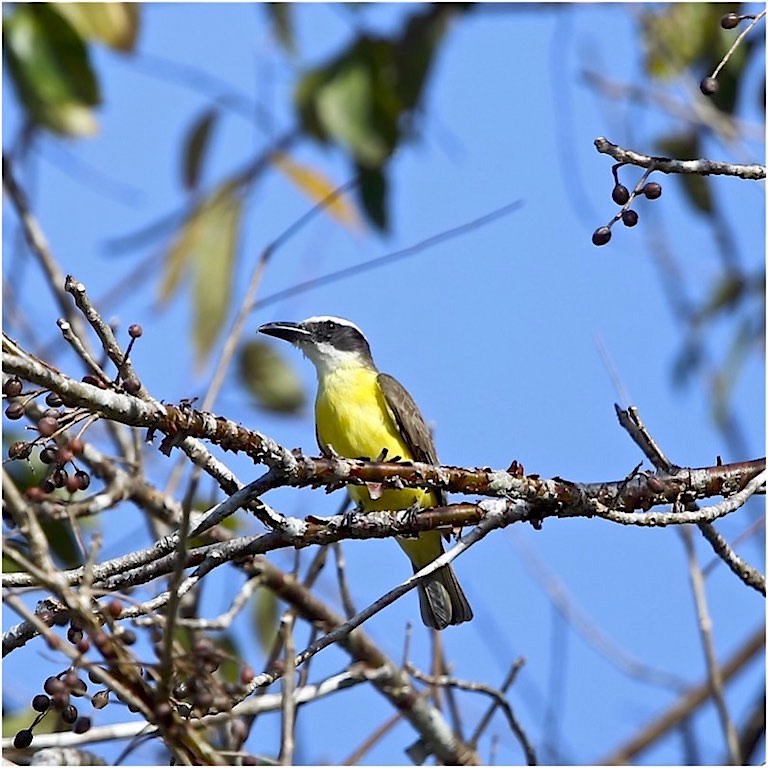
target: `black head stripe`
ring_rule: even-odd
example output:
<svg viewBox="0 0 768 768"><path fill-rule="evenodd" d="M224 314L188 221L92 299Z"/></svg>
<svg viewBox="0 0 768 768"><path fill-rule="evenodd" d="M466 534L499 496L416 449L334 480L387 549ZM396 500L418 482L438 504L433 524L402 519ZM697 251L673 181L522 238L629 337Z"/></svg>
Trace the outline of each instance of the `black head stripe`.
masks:
<svg viewBox="0 0 768 768"><path fill-rule="evenodd" d="M318 321L310 322L303 324L312 334L314 340L318 343L328 343L338 350L348 352L357 352L366 357L371 358L370 347L367 340L356 326L350 324L338 322L332 319L323 319Z"/></svg>

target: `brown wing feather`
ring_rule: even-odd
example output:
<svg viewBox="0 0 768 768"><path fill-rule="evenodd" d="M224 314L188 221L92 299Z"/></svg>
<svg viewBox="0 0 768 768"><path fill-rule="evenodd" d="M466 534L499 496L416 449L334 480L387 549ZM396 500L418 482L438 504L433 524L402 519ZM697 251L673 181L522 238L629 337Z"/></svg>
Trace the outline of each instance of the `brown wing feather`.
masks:
<svg viewBox="0 0 768 768"><path fill-rule="evenodd" d="M431 433L416 403L404 387L394 378L387 374L379 373L377 380L386 402L415 461L431 464L438 464L437 454ZM440 504L447 504L446 494L442 491L437 493Z"/></svg>

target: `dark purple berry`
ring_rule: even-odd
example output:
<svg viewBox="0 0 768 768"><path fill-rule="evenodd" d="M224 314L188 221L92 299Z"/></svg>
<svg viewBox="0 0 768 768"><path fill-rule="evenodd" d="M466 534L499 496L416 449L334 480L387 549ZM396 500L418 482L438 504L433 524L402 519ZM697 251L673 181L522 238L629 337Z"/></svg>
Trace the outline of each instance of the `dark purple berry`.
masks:
<svg viewBox="0 0 768 768"><path fill-rule="evenodd" d="M635 211L630 209L623 212L621 217L624 225L628 227L634 227L638 222L638 215Z"/></svg>
<svg viewBox="0 0 768 768"><path fill-rule="evenodd" d="M612 198L614 202L618 205L622 205L626 204L629 200L630 195L628 190L625 186L621 184L617 184L612 191Z"/></svg>
<svg viewBox="0 0 768 768"><path fill-rule="evenodd" d="M47 465L57 463L58 459L58 451L57 447L50 445L52 446L47 446L40 451L39 458L42 463Z"/></svg>
<svg viewBox="0 0 768 768"><path fill-rule="evenodd" d="M49 707L51 702L49 697L44 694L39 694L34 696L32 702L32 709L37 712L45 712Z"/></svg>
<svg viewBox="0 0 768 768"><path fill-rule="evenodd" d="M91 722L90 718L85 716L80 716L75 722L73 726L73 731L78 734L82 734L88 731L91 727Z"/></svg>
<svg viewBox="0 0 768 768"><path fill-rule="evenodd" d="M13 376L6 381L3 386L3 393L8 397L14 397L18 396L22 393L23 387L21 380L17 376Z"/></svg>
<svg viewBox="0 0 768 768"><path fill-rule="evenodd" d="M707 96L710 96L716 93L719 89L719 83L716 78L712 77L705 77L700 83L700 89L703 94Z"/></svg>
<svg viewBox="0 0 768 768"><path fill-rule="evenodd" d="M78 482L79 490L85 490L89 487L90 483L90 477L88 473L79 469L74 475Z"/></svg>
<svg viewBox="0 0 768 768"><path fill-rule="evenodd" d="M56 486L51 478L46 478L41 482L40 487L42 491L46 494L51 494L56 490Z"/></svg>
<svg viewBox="0 0 768 768"><path fill-rule="evenodd" d="M58 466L51 474L50 479L56 488L62 488L67 484L68 474L66 470Z"/></svg>
<svg viewBox="0 0 768 768"><path fill-rule="evenodd" d="M70 439L67 445L68 449L75 455L79 455L83 453L84 447L84 443L82 439L78 437L73 437L75 438Z"/></svg>
<svg viewBox="0 0 768 768"><path fill-rule="evenodd" d="M52 408L57 408L63 404L62 399L58 393L54 392L49 392L45 399L46 404Z"/></svg>
<svg viewBox="0 0 768 768"><path fill-rule="evenodd" d="M128 333L131 338L135 339L141 337L143 333L143 329L141 325L137 324L133 324L128 327Z"/></svg>
<svg viewBox="0 0 768 768"><path fill-rule="evenodd" d="M5 411L6 417L12 420L17 420L21 418L25 412L25 408L23 403L18 402L14 402L9 404Z"/></svg>
<svg viewBox="0 0 768 768"><path fill-rule="evenodd" d="M86 375L82 377L82 381L91 385L97 387L101 389L106 389L107 385L98 377L90 374L86 374Z"/></svg>
<svg viewBox="0 0 768 768"><path fill-rule="evenodd" d="M611 232L610 227L604 226L595 230L592 236L592 240L593 244L597 246L601 246L606 244L610 241L611 237Z"/></svg>
<svg viewBox="0 0 768 768"><path fill-rule="evenodd" d="M63 709L61 713L62 720L66 723L71 724L77 720L78 716L78 712L75 706L70 704Z"/></svg>
<svg viewBox="0 0 768 768"><path fill-rule="evenodd" d="M649 182L644 186L642 191L646 198L650 200L654 200L659 198L662 193L662 189L661 185L655 182Z"/></svg>
<svg viewBox="0 0 768 768"><path fill-rule="evenodd" d="M739 25L741 18L738 14L732 12L725 15L721 18L720 23L722 28L728 30L733 29Z"/></svg>
<svg viewBox="0 0 768 768"><path fill-rule="evenodd" d="M126 378L123 382L123 388L128 394L135 395L140 391L141 387L141 381L135 376L133 375Z"/></svg>
<svg viewBox="0 0 768 768"><path fill-rule="evenodd" d="M18 749L25 749L31 745L33 738L33 733L31 729L22 729L15 734L13 741L14 747Z"/></svg>
<svg viewBox="0 0 768 768"><path fill-rule="evenodd" d="M74 626L70 626L67 632L67 637L68 641L74 645L77 645L83 638L83 631L78 627Z"/></svg>
<svg viewBox="0 0 768 768"><path fill-rule="evenodd" d="M46 437L52 436L57 430L59 426L58 420L51 416L43 416L38 422L37 427L40 434Z"/></svg>
<svg viewBox="0 0 768 768"><path fill-rule="evenodd" d="M50 676L45 680L43 685L44 691L50 695L54 695L56 693L65 689L65 685L58 677L54 676Z"/></svg>

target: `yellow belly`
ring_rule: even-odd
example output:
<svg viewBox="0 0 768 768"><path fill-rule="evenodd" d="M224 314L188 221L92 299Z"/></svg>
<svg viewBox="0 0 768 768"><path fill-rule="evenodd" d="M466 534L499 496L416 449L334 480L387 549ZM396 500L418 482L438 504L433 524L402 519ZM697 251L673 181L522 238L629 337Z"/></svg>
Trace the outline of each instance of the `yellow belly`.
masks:
<svg viewBox="0 0 768 768"><path fill-rule="evenodd" d="M397 427L376 380L378 372L363 368L345 368L326 375L319 385L315 408L318 439L323 447L331 447L338 455L348 458L367 458L375 461L386 448L388 460L397 456L406 461L414 458L399 435ZM397 510L406 509L418 503L422 508L437 505L434 493L420 489L384 490L378 498L372 499L366 486L349 486L350 497L367 510Z"/></svg>

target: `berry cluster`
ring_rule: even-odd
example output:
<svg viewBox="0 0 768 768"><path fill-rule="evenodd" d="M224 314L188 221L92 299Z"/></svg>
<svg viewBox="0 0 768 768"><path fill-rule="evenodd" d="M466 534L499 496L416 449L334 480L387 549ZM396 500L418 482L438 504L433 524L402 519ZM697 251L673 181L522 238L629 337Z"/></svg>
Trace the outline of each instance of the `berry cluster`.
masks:
<svg viewBox="0 0 768 768"><path fill-rule="evenodd" d="M244 689L254 676L253 670L247 665L241 669L239 683L224 682L216 673L224 662L228 660L226 654L209 639L202 637L194 642L188 656L180 660L176 673L177 681L172 690L172 694L178 705L181 713L187 715L203 716L211 711L221 712L231 710L234 701L241 697Z"/></svg>
<svg viewBox="0 0 768 768"><path fill-rule="evenodd" d="M720 85L717 79L717 75L733 49L732 49L720 63L711 76L707 76L702 79L699 86L702 93L706 96L712 96L718 92ZM723 29L728 30L734 29L743 21L747 19L754 20L758 17L754 14L738 14L734 12L730 12L721 17L720 21L720 25ZM734 47L738 44L738 40L734 45Z"/></svg>
<svg viewBox="0 0 768 768"><path fill-rule="evenodd" d="M600 227L593 232L592 241L594 245L599 246L607 244L611 238L611 228L619 219L627 227L633 227L638 223L639 217L636 211L630 207L635 198L642 195L649 200L656 200L662 195L662 188L659 183L646 181L652 170L646 171L632 192L624 185L619 182L618 175L618 169L625 163L616 163L611 170L614 178L614 186L611 194L613 202L622 208L607 225Z"/></svg>
<svg viewBox="0 0 768 768"><path fill-rule="evenodd" d="M5 409L5 416L10 420L18 420L25 416L35 422L37 437L32 441L17 440L9 446L8 455L11 460L28 460L35 449L39 448L39 461L48 468L44 478L38 485L27 489L26 494L29 500L39 502L58 489L65 489L71 494L86 490L90 484L90 474L76 465L75 457L80 456L85 448L81 436L67 438L64 433L76 423L90 415L81 409L65 407L61 396L57 392L43 390L25 391L20 377L13 375L4 382L2 390L4 396L9 402ZM122 367L113 383L103 376L88 374L82 377L82 382L104 389L117 387L122 375ZM133 374L122 378L122 391L134 396L141 391L141 381ZM133 324L127 329L130 339L124 360L128 360L133 344L143 333L141 325ZM45 393L46 408L43 412L35 400Z"/></svg>
<svg viewBox="0 0 768 768"><path fill-rule="evenodd" d="M8 447L8 455L11 460L27 460L36 448L40 449L38 455L40 462L48 468L45 476L39 485L27 489L27 497L33 501L42 501L49 494L60 488L65 488L71 494L88 489L91 475L76 465L76 458L82 454L85 446L81 437L64 438L63 434L79 417L78 410L62 408L62 400L56 392L49 392L44 399L48 409L41 411L34 401L40 392L26 393L19 377L13 376L5 381L2 392L10 402L5 409L6 418L16 421L24 416L36 418L35 426L38 436L32 441L15 441Z"/></svg>
<svg viewBox="0 0 768 768"><path fill-rule="evenodd" d="M43 684L43 692L34 696L31 703L32 709L38 713L29 728L22 729L15 734L13 743L16 748L23 749L32 745L34 729L49 712L56 712L61 722L80 735L91 729L92 717L81 714L73 699L90 700L91 708L97 711L106 707L110 699L110 690L103 687L89 695L88 684L78 673L78 668L88 668L88 679L91 684L101 685L95 664L86 661L84 657L94 646L107 662L115 658L115 642L119 641L124 647L134 644L137 638L133 630L114 624L123 612L123 604L120 600L114 599L98 606L104 618L113 627L111 635L102 628L97 629L86 637L85 628L77 618L72 618L68 623L64 612L56 615L45 611L37 615L48 626L68 625L66 636L68 642L74 646L78 654L71 666L56 675L48 677ZM60 636L51 634L46 638L49 646L54 649L62 642Z"/></svg>
<svg viewBox="0 0 768 768"><path fill-rule="evenodd" d="M34 696L31 703L32 709L38 713L29 728L21 729L15 734L13 743L16 748L23 749L29 747L33 740L33 730L49 712L57 712L62 723L71 727L74 732L80 734L87 732L91 726L91 718L81 714L76 705L72 703L73 698L84 698L88 696L88 684L79 675L74 665L56 675L48 677L43 684L43 692ZM90 643L73 621L68 631L68 639L77 647L82 655L90 648ZM110 691L103 689L90 696L91 706L97 710L107 705ZM89 675L91 682L98 682L93 676Z"/></svg>

